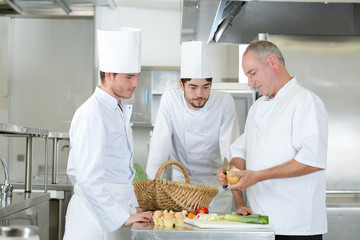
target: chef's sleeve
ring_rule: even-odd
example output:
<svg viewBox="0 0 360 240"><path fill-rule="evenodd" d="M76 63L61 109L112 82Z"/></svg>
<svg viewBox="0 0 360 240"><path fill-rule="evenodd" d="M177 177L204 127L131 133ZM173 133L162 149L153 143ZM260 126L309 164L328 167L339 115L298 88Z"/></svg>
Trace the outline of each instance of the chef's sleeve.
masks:
<svg viewBox="0 0 360 240"><path fill-rule="evenodd" d="M107 231L112 232L120 228L130 216L128 210L128 203L120 203L113 198L106 188L102 179L105 174L104 162L106 138L106 127L102 120L101 116L96 113L89 113L79 116L73 128L73 134L72 134L74 146L72 146L72 154L74 154L74 168L76 171L76 181L83 194L101 221L102 225Z"/></svg>
<svg viewBox="0 0 360 240"><path fill-rule="evenodd" d="M230 159L233 158L241 158L245 160L246 160L246 156L245 141L245 133L243 133L230 147Z"/></svg>
<svg viewBox="0 0 360 240"><path fill-rule="evenodd" d="M294 113L293 122L292 144L297 151L295 158L298 162L315 167L326 169L328 134L328 115L324 104L319 97L311 92L309 92L300 99L296 99L300 102L298 103Z"/></svg>
<svg viewBox="0 0 360 240"><path fill-rule="evenodd" d="M171 100L171 96L169 92L165 92L162 97L160 103L159 108L155 122L153 133L151 138L149 154L146 169L146 174L149 179L154 179L157 172L160 166L168 160L172 146L172 137L173 129L172 125L171 116L169 113L169 109L170 105L168 104Z"/></svg>
<svg viewBox="0 0 360 240"><path fill-rule="evenodd" d="M226 94L226 97L223 112L223 121L220 128L219 145L221 155L221 159L224 159L225 155L228 159L231 159L230 148L231 144L240 136L240 129L235 106L233 98L230 94Z"/></svg>

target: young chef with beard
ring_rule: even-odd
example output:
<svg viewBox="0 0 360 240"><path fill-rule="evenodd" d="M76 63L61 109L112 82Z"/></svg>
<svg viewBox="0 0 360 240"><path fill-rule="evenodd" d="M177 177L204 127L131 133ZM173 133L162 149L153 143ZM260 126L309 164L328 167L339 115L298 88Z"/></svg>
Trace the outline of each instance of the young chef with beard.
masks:
<svg viewBox="0 0 360 240"><path fill-rule="evenodd" d="M326 109L321 99L312 92L300 85L295 77L291 77L285 67L285 61L280 51L273 43L265 41L258 41L250 44L243 55L242 67L248 78L248 84L258 89L263 96L256 101L250 109L247 119L244 133L231 147L231 153L233 157L230 164L240 169L242 171L228 174L242 177L239 182L233 185L229 184L231 189L246 189L247 198L251 208L250 211L243 203L238 211L245 215L252 212L267 215L274 229L276 240L322 240L322 234L327 233L326 202L326 180L325 171L327 159L328 117ZM225 175L219 169L218 177L220 184L226 184Z"/></svg>
<svg viewBox="0 0 360 240"><path fill-rule="evenodd" d="M101 83L92 96L81 106L77 110L73 118L70 129L70 143L71 147L69 155L67 173L74 187L74 194L71 199L67 210L64 240L95 239L114 239L119 232L120 228L129 226L136 222L151 222L151 214L147 212L142 212L138 205L133 188L132 181L134 177L133 160L132 133L129 123L132 107L121 103L121 98L130 98L138 84L138 77L140 73L140 61L141 31L137 29L121 29L114 31L97 30L98 40L99 66L101 79Z"/></svg>
<svg viewBox="0 0 360 240"><path fill-rule="evenodd" d="M212 212L230 212L233 203L231 191L224 191L216 180L216 170L222 165L222 161L227 154L230 146L240 134L239 126L233 98L230 94L211 90L212 78L208 65L204 43L197 41L193 42L183 42L181 46L181 77L180 84L181 90L166 90L162 96L154 127L146 170L148 177L152 180L160 166L169 159L178 161L183 164L189 174L191 183L217 187L219 191L208 208ZM184 182L183 173L176 167L173 171L173 181Z"/></svg>

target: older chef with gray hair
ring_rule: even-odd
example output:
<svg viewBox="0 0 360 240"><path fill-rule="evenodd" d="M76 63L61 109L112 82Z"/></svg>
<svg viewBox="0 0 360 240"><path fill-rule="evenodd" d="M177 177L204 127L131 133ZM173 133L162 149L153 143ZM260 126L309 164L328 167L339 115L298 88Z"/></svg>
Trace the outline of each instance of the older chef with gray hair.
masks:
<svg viewBox="0 0 360 240"><path fill-rule="evenodd" d="M76 110L70 129L70 143L71 147L68 162L67 173L74 187L74 194L71 199L66 213L65 240L94 239L115 239L120 228L128 226L136 222L151 222L151 213L143 212L138 206L132 183L135 173L133 166L133 152L132 131L129 124L132 107L121 103L122 98L130 98L138 84L138 77L140 73L140 61L141 31L137 29L121 29L114 31L97 30L98 40L99 63L101 83L90 98Z"/></svg>
<svg viewBox="0 0 360 240"><path fill-rule="evenodd" d="M222 160L228 153L232 144L240 134L239 125L236 113L234 101L231 95L223 92L211 91L212 77L208 63L205 45L200 40L191 42L183 42L181 46L181 74L180 84L181 90L166 90L162 96L154 127L146 170L148 177L153 179L160 166L169 159L178 161L183 164L190 176L190 183L213 186L219 189L218 195L214 198L209 207L210 212L230 212L233 202L231 191L225 191L216 179L216 170L222 166ZM183 173L177 168L173 169L173 180L184 182Z"/></svg>

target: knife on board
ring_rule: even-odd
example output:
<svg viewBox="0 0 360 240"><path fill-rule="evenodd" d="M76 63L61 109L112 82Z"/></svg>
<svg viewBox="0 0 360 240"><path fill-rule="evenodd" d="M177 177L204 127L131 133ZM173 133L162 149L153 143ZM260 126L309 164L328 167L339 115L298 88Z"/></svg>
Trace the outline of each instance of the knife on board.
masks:
<svg viewBox="0 0 360 240"><path fill-rule="evenodd" d="M230 166L228 161L226 157L224 157L223 164L223 172L226 176L227 175L227 171L228 171L230 170ZM229 189L228 185L227 185L223 186L224 191L225 190L228 190Z"/></svg>

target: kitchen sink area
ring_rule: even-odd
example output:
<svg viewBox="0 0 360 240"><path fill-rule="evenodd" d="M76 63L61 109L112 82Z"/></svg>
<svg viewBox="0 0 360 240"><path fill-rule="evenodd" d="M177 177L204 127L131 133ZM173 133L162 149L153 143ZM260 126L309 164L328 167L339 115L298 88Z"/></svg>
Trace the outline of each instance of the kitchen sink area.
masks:
<svg viewBox="0 0 360 240"><path fill-rule="evenodd" d="M23 179L24 184L21 190L14 190L14 186L9 179L9 171L5 159L1 154L1 159L4 170L5 181L1 188L0 225L12 228L14 226L33 226L39 228L39 237L42 239L48 239L49 235L49 227L50 193L46 192L47 185L45 181L42 182L42 190L39 192L32 192L32 162L33 142L34 138L45 138L45 146L47 146L47 138L48 130L26 127L17 125L0 123L0 136L9 137L19 137L26 138L26 150L25 173L25 179Z"/></svg>

